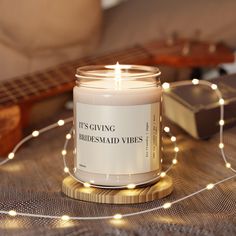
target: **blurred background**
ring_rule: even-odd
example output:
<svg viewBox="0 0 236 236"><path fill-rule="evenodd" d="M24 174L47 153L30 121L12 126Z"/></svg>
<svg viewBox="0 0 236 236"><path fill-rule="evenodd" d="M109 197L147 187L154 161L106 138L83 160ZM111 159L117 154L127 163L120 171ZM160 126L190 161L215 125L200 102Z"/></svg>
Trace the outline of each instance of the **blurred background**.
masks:
<svg viewBox="0 0 236 236"><path fill-rule="evenodd" d="M79 0L72 0L68 1L64 0L51 1L45 0L36 1L24 0L0 0L0 80L10 79L17 76L44 69L65 62L89 55L100 54L106 52L125 48L140 43L147 42L154 39L162 39L166 40L173 36L182 38L186 38L211 42L217 42L222 41L232 48L236 47L236 32L235 28L236 20L235 11L236 3L232 0L201 0L197 1L189 0ZM173 80L178 79L173 77L186 76L184 72L180 75L167 72L164 77L168 80Z"/></svg>

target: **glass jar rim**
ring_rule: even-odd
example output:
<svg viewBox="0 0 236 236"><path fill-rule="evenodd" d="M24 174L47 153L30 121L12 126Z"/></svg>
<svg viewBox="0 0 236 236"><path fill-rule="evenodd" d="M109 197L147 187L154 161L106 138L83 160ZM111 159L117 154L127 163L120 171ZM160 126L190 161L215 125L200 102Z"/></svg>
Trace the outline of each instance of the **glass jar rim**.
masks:
<svg viewBox="0 0 236 236"><path fill-rule="evenodd" d="M115 69L116 65L91 65L87 66L84 66L77 68L75 76L77 79L100 80L114 80L115 74ZM123 77L119 78L122 80L122 79L129 80L136 80L148 78L153 77L159 77L161 74L160 69L154 66L136 65L119 64L119 68L121 69Z"/></svg>

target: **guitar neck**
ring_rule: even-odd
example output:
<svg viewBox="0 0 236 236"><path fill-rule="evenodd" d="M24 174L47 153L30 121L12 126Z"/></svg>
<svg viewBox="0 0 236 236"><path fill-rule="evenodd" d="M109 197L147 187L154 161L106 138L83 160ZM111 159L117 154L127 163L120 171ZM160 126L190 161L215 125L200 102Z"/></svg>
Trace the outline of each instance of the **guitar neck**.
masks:
<svg viewBox="0 0 236 236"><path fill-rule="evenodd" d="M0 82L0 107L7 106L14 104L21 104L27 102L37 101L44 98L62 93L71 90L74 85L76 68L80 66L102 64L114 64L118 61L122 64L156 64L160 65L197 67L202 66L214 66L221 63L232 62L234 61L234 55L231 49L222 44L212 44L204 42L192 41L185 39L180 39L173 42L165 41L155 41L142 45L140 45L120 51L101 56L88 57L64 64L51 69L25 76L20 77L7 81Z"/></svg>
<svg viewBox="0 0 236 236"><path fill-rule="evenodd" d="M27 102L31 102L38 101L44 98L62 93L68 91L72 89L75 83L75 72L77 67L86 65L107 64L114 64L118 61L124 64L130 64L134 63L139 64L149 64L151 61L151 56L145 49L140 46L136 46L125 50L102 56L90 57L85 58L81 59L58 66L57 67L40 72L34 73L30 75L15 78L8 81L4 81L0 83L0 107L5 106L9 106L15 104L22 104Z"/></svg>

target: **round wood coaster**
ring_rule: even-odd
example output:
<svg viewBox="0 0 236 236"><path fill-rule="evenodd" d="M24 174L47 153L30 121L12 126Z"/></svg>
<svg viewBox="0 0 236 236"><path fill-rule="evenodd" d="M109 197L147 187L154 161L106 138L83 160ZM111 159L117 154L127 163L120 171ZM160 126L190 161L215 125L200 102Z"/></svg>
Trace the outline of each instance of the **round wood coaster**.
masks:
<svg viewBox="0 0 236 236"><path fill-rule="evenodd" d="M166 176L159 181L154 184L149 186L132 189L133 190L127 189L112 190L106 189L102 189L91 187L88 188L83 186L84 185L74 180L71 176L64 178L62 185L62 190L64 194L71 198L86 201L99 203L118 204L129 204L142 203L151 201L162 198L170 194L173 190L173 186L172 177Z"/></svg>

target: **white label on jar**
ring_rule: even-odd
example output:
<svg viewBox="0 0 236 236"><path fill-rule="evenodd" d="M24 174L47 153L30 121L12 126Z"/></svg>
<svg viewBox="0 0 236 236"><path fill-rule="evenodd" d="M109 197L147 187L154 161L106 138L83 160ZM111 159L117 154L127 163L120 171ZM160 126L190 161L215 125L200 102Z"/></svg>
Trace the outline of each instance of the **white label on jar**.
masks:
<svg viewBox="0 0 236 236"><path fill-rule="evenodd" d="M76 103L75 117L76 121L76 165L78 169L92 173L107 174L136 174L159 170L160 160L160 102L150 104L127 106L115 106L91 105L80 103Z"/></svg>

